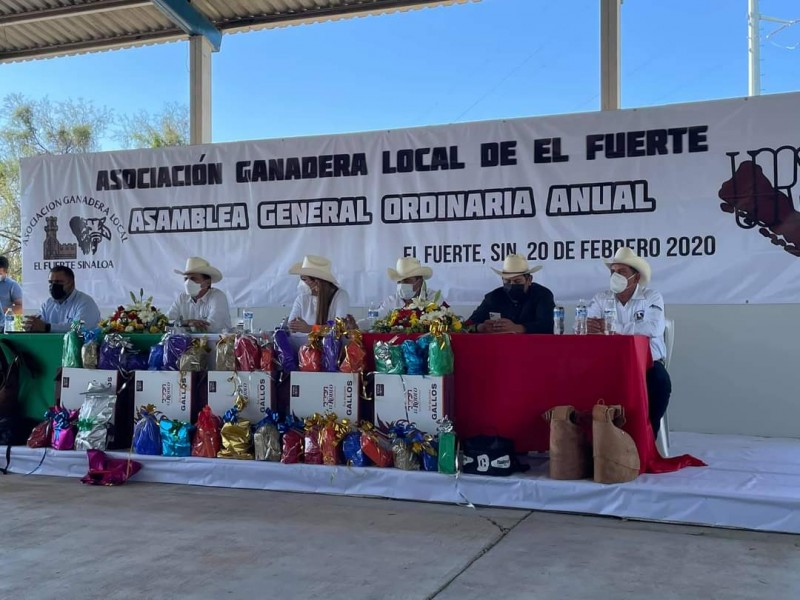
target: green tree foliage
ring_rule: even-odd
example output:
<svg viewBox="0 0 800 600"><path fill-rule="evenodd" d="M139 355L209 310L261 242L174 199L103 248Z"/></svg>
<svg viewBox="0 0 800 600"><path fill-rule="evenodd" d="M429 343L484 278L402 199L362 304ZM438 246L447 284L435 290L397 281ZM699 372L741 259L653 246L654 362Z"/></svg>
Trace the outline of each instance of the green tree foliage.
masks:
<svg viewBox="0 0 800 600"><path fill-rule="evenodd" d="M184 104L178 103L167 103L160 112L152 113L143 110L120 119L116 137L124 148L157 148L188 145L190 140L189 115L188 107Z"/></svg>
<svg viewBox="0 0 800 600"><path fill-rule="evenodd" d="M18 94L13 94L3 98L0 121L0 253L9 258L11 276L21 280L21 250L19 161L24 158L45 154L65 154L95 151L99 149L100 140L106 129L111 117L111 112L82 99L54 102L47 98L32 100Z"/></svg>

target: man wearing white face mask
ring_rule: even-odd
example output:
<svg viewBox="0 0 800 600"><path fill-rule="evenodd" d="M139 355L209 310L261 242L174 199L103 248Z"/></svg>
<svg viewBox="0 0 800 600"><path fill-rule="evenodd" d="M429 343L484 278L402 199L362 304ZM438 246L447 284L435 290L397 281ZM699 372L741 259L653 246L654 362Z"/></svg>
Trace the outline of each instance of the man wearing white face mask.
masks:
<svg viewBox="0 0 800 600"><path fill-rule="evenodd" d="M421 264L419 260L413 257L404 257L397 260L395 269L387 268L388 278L396 283L397 287L396 292L384 299L378 310L380 318L385 318L392 311L408 305L416 298L432 300L436 296L436 292L428 290L426 282L432 275L432 269ZM443 299L439 298L439 303L443 304Z"/></svg>
<svg viewBox="0 0 800 600"><path fill-rule="evenodd" d="M175 270L175 274L183 275L185 291L179 295L167 313L168 318L173 321L182 321L184 325L191 327L195 331L207 333L218 333L231 328L230 312L227 297L223 291L210 287L222 279L222 274L205 259L197 257L191 257L187 260L185 270Z"/></svg>
<svg viewBox="0 0 800 600"><path fill-rule="evenodd" d="M649 336L653 365L646 374L649 404L649 420L657 437L661 419L666 411L671 393L671 380L665 368L666 347L664 342L665 316L663 296L658 292L647 288L651 275L650 265L626 246L618 250L613 258L605 262L611 272L609 290L596 294L588 308L587 333L604 334L604 311L613 307L616 311L613 333Z"/></svg>

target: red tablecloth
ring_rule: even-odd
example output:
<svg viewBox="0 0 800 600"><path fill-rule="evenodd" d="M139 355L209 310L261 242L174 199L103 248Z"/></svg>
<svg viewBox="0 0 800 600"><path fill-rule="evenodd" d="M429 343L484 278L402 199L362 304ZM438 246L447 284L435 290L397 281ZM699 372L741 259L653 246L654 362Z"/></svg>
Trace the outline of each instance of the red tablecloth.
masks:
<svg viewBox="0 0 800 600"><path fill-rule="evenodd" d="M547 451L549 446L549 426L541 415L554 406L569 405L586 412L601 400L610 405L619 404L625 408L626 423L623 428L635 440L641 461L641 472L657 473L677 470L685 466L704 464L688 455L665 459L659 455L648 417L645 372L652 364L648 339L642 336L589 336L454 334L451 339L455 360L455 412L453 419L460 438L493 433L514 439L517 451ZM391 339L391 334L364 334L369 360L373 359L371 350L375 341ZM368 364L368 369L373 371L374 365Z"/></svg>

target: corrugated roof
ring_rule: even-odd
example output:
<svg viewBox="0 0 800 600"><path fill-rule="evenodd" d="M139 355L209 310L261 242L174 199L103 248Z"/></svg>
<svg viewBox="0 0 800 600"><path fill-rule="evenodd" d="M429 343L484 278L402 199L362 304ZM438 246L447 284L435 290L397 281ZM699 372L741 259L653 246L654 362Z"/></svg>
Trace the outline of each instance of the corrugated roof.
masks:
<svg viewBox="0 0 800 600"><path fill-rule="evenodd" d="M148 0L0 0L0 62L10 62L137 46L185 39L189 36ZM316 22L467 2L480 0L192 0L191 5L224 33L230 33Z"/></svg>

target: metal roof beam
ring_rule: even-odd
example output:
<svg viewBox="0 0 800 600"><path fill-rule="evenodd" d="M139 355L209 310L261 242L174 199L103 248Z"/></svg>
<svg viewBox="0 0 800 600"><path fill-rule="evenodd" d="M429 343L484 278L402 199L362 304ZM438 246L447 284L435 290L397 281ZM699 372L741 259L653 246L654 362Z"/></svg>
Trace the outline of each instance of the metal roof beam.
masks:
<svg viewBox="0 0 800 600"><path fill-rule="evenodd" d="M99 0L99 1L76 5L62 6L18 13L0 15L0 26L28 24L57 19L75 17L137 7L151 6L150 0Z"/></svg>
<svg viewBox="0 0 800 600"><path fill-rule="evenodd" d="M173 23L190 36L204 36L212 46L213 51L219 51L222 39L222 33L207 17L196 9L186 0L152 0L152 4L168 17Z"/></svg>

